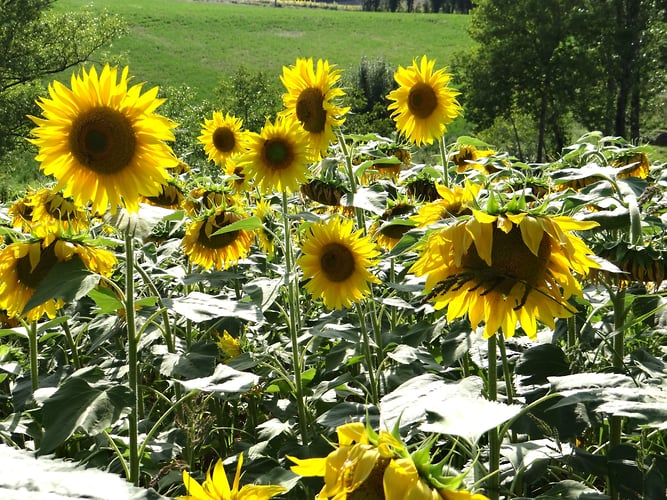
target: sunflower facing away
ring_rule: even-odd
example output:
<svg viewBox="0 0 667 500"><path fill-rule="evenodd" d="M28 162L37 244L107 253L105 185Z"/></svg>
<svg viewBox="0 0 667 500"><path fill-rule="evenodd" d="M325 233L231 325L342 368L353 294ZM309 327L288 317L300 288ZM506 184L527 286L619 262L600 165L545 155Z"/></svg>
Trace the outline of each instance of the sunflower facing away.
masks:
<svg viewBox="0 0 667 500"><path fill-rule="evenodd" d="M348 498L361 498L395 500L488 500L485 496L472 494L464 490L436 489L421 477L413 460L402 441L387 431L374 432L370 435L364 424L359 422L340 425L337 429L338 447L326 457L301 459L291 456L286 457L297 465L291 467L291 471L304 477L323 477L324 485L317 498L321 500L329 499L340 500Z"/></svg>
<svg viewBox="0 0 667 500"><path fill-rule="evenodd" d="M344 114L348 112L349 108L338 107L335 103L335 99L344 96L345 92L340 88L335 86L340 77L339 71L333 69L327 61L318 60L315 69L312 58L298 58L294 67L284 67L281 80L287 91L283 96L283 103L286 109L281 112L281 116L290 117L298 121L303 129L307 132L311 146L311 150L317 159L326 155L329 145L335 138L333 128L341 125L345 122Z"/></svg>
<svg viewBox="0 0 667 500"><path fill-rule="evenodd" d="M28 242L14 242L0 251L0 309L6 310L9 317L24 317L29 321L37 321L45 314L50 318L54 318L57 310L64 306L63 299L50 299L24 313L23 311L38 287L52 268L59 262L65 262L78 257L86 268L100 275L109 276L117 262L115 256L109 251L84 244L63 239L52 238Z"/></svg>
<svg viewBox="0 0 667 500"><path fill-rule="evenodd" d="M39 148L37 158L45 175L53 175L57 180L56 191L63 189L63 196L72 198L77 205L82 206L92 203L92 213L99 214L106 212L109 205L112 214L122 205L129 211L137 212L139 195L154 196L159 194L160 187L169 176L167 169L179 164L166 142L174 140L172 129L176 124L164 117L154 113L164 100L157 98L158 87L141 94L142 85L128 86L128 67L124 68L119 81L117 69L106 65L99 75L94 67L71 77L71 89L56 81L49 86L50 98L42 98L37 102L43 111L43 118L29 116L37 126L32 131L35 138L29 140Z"/></svg>
<svg viewBox="0 0 667 500"><path fill-rule="evenodd" d="M214 162L219 165L224 165L227 159L244 151L245 147L245 133L242 128L243 123L241 119L229 114L224 115L219 111L214 111L211 119L206 118L202 126L201 134L198 138L199 142L204 145L204 150L208 156L208 160Z"/></svg>
<svg viewBox="0 0 667 500"><path fill-rule="evenodd" d="M462 109L455 97L460 94L448 86L451 76L442 69L434 71L435 60L429 60L424 55L419 64L414 60L412 65L406 68L400 66L394 77L400 87L389 93L388 98L393 101L388 107L397 126L398 131L418 146L424 143L430 144L436 139L440 139L446 131L446 126L462 113Z"/></svg>
<svg viewBox="0 0 667 500"><path fill-rule="evenodd" d="M203 484L199 484L187 471L183 470L183 483L189 495L177 497L181 500L267 500L286 491L285 487L273 485L245 485L240 488L241 469L243 462L243 454L240 453L236 473L231 488L228 480L221 460L217 461L213 470L209 471Z"/></svg>
<svg viewBox="0 0 667 500"><path fill-rule="evenodd" d="M254 184L260 188L265 193L273 191L297 191L299 185L305 182L310 158L307 133L302 130L297 122L278 117L273 124L268 118L260 133L249 133L248 146L248 151L239 158L238 165L244 169L244 173L254 180Z"/></svg>
<svg viewBox="0 0 667 500"><path fill-rule="evenodd" d="M571 316L572 312L567 303L568 297L581 295L581 288L572 271L585 276L589 269L599 267L590 256L591 252L580 238L570 231L590 229L598 224L591 222L581 222L565 216L547 216L522 213L494 215L475 210L472 215L444 228L432 232L421 249L419 257L411 271L418 276L427 276L425 286L428 299L434 300L436 309L447 307L447 321L467 315L473 329L484 320L484 337L491 337L501 328L505 337L512 337L518 322L529 337L536 338L537 319L554 329L554 318Z"/></svg>
<svg viewBox="0 0 667 500"><path fill-rule="evenodd" d="M331 309L340 309L349 307L371 293L370 284L380 282L368 269L374 264L379 253L370 239L362 234L362 230L353 231L353 220L333 217L327 221L314 224L309 228L301 245L302 256L296 261L303 271L304 277L309 280L304 287L314 296L322 298L325 306Z"/></svg>
<svg viewBox="0 0 667 500"><path fill-rule="evenodd" d="M233 230L219 234L214 233L243 219L243 216L233 211L227 210L223 207L219 207L190 223L181 244L185 253L192 263L199 265L205 269L212 269L221 270L229 267L248 255L250 251L250 247L255 237L253 233L242 229Z"/></svg>
<svg viewBox="0 0 667 500"><path fill-rule="evenodd" d="M79 232L89 227L90 223L88 213L82 208L76 205L72 199L65 197L62 193L49 188L43 188L34 193L29 201L32 208L32 217L34 224L40 226L49 233L54 233L64 230L71 230L75 232Z"/></svg>

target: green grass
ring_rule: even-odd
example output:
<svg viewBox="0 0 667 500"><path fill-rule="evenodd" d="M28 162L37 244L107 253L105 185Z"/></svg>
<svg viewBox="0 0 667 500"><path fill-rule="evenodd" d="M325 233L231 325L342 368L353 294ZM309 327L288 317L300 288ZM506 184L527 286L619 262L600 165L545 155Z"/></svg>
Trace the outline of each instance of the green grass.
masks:
<svg viewBox="0 0 667 500"><path fill-rule="evenodd" d="M242 64L252 71L262 70L279 78L284 65L293 65L297 57L322 58L344 70L355 70L362 57L382 58L394 66L410 64L413 59L424 54L437 60L437 66L448 66L454 53L472 44L466 30L469 16L441 14L373 13L359 11L229 4L216 2L197 2L182 0L58 0L56 8L64 11L88 7L94 11L104 9L122 16L129 23L130 33L104 52L114 55L123 54L122 62L128 64L135 81L145 81L149 84L176 86L186 84L196 89L200 97L209 98L221 78L232 75Z"/></svg>

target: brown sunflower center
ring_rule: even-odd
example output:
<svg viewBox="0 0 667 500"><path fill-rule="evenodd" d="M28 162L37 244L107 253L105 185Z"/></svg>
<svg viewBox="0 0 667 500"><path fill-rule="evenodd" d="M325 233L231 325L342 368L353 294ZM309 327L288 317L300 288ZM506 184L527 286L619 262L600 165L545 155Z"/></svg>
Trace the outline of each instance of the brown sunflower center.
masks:
<svg viewBox="0 0 667 500"><path fill-rule="evenodd" d="M137 138L131 122L125 115L118 111L107 107L96 107L82 113L74 120L69 137L69 144L70 150L78 162L97 173L102 174L114 174L126 168L132 161L135 155Z"/></svg>
<svg viewBox="0 0 667 500"><path fill-rule="evenodd" d="M55 243L53 243L41 251L38 264L33 269L31 265L29 254L18 259L16 263L17 281L29 288L36 289L39 284L58 261L55 252Z"/></svg>
<svg viewBox="0 0 667 500"><path fill-rule="evenodd" d="M322 270L329 281L336 282L340 282L349 278L355 272L355 262L354 255L347 246L339 243L329 243L323 249L320 259L320 263Z"/></svg>
<svg viewBox="0 0 667 500"><path fill-rule="evenodd" d="M301 92L297 100L296 107L296 114L304 129L311 133L321 133L325 129L327 113L323 106L324 101L324 97L321 91L316 88L308 88Z"/></svg>
<svg viewBox="0 0 667 500"><path fill-rule="evenodd" d="M289 144L281 138L273 138L265 141L263 149L263 157L265 161L270 167L271 169L280 170L287 168L293 162L293 151Z"/></svg>
<svg viewBox="0 0 667 500"><path fill-rule="evenodd" d="M218 151L225 153L233 151L236 144L236 138L234 132L230 128L226 127L218 127L214 132L212 136L212 140L213 144Z"/></svg>
<svg viewBox="0 0 667 500"><path fill-rule="evenodd" d="M390 458L379 457L376 462L372 470L362 484L358 486L355 490L347 494L347 500L384 500L384 484L383 486L384 473L388 466L390 461Z"/></svg>
<svg viewBox="0 0 667 500"><path fill-rule="evenodd" d="M434 90L430 85L421 82L414 85L410 90L408 97L408 107L411 113L418 118L423 119L428 118L433 113L437 106L438 102L436 94Z"/></svg>
<svg viewBox="0 0 667 500"><path fill-rule="evenodd" d="M506 295L510 293L514 285L518 283L526 284L527 290L533 289L544 275L551 252L551 241L549 235L543 234L537 255L533 254L524 241L519 228L515 226L507 233L494 226L493 233L493 245L491 255L491 267L479 257L474 244L463 257L463 268L475 274L473 280L477 286L487 291L496 290Z"/></svg>
<svg viewBox="0 0 667 500"><path fill-rule="evenodd" d="M236 241L240 231L235 230L215 235L207 236L205 231L206 225L205 223L201 228L198 235L198 243L205 247L213 249L220 249L232 244ZM216 215L213 224L213 233L240 220L242 218L236 214L225 212L224 211Z"/></svg>

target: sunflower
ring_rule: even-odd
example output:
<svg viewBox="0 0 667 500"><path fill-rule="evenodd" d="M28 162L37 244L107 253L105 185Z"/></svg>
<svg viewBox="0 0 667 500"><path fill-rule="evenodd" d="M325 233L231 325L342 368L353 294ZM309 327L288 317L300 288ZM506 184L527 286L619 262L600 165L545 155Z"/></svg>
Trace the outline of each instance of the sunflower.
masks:
<svg viewBox="0 0 667 500"><path fill-rule="evenodd" d="M415 208L413 204L399 202L387 209L370 227L369 232L376 241L379 247L391 250L400 241L403 236L412 226L411 224L401 223L414 213Z"/></svg>
<svg viewBox="0 0 667 500"><path fill-rule="evenodd" d="M32 207L32 219L34 224L40 226L48 233L54 233L64 230L70 230L77 232L84 230L89 227L90 223L88 213L81 207L76 205L72 199L64 196L62 193L49 188L43 188L34 193L31 197L29 203Z"/></svg>
<svg viewBox="0 0 667 500"><path fill-rule="evenodd" d="M71 89L56 81L49 86L50 98L42 98L37 102L43 111L43 118L29 116L37 126L32 131L35 138L29 140L39 148L37 158L45 175L54 175L58 181L55 190L63 189L63 196L73 198L75 205L86 206L90 201L93 213L105 213L109 205L113 214L120 205L132 212L138 211L139 195L152 196L159 194L160 187L168 177L167 169L179 163L165 141L175 140L171 129L177 124L153 112L164 101L157 98L157 86L141 95L141 85L128 86L128 67L124 68L118 81L118 70L105 65L99 76L94 67L71 77Z"/></svg>
<svg viewBox="0 0 667 500"><path fill-rule="evenodd" d="M312 59L297 58L296 65L289 68L283 66L283 72L281 80L287 91L282 97L285 108L279 115L297 120L308 135L312 152L317 159L326 155L329 145L335 138L333 127L337 127L345 123L344 115L350 109L337 106L333 100L345 95L344 91L336 85L340 77L339 71L333 69L327 61L318 60L316 69Z"/></svg>
<svg viewBox="0 0 667 500"><path fill-rule="evenodd" d="M255 184L264 192L279 191L296 191L301 183L305 182L308 169L307 167L310 157L307 134L302 130L297 122L278 117L274 123L267 120L260 133L249 133L248 150L238 161L238 165L244 168L244 173L254 179Z"/></svg>
<svg viewBox="0 0 667 500"><path fill-rule="evenodd" d="M62 299L50 299L24 313L24 309L46 276L57 263L69 261L74 258L79 258L86 268L95 273L106 276L110 275L116 263L116 259L112 252L82 243L51 237L47 239L28 242L14 242L0 251L0 309L6 310L9 317L24 317L29 321L37 321L45 314L50 318L54 318L57 310L65 306Z"/></svg>
<svg viewBox="0 0 667 500"><path fill-rule="evenodd" d="M489 149L477 149L474 145L462 144L458 149L449 159L457 166L457 172L460 173L470 169L474 169L479 170L485 173L492 173L496 169L490 165L486 165L478 161L480 160L496 154L496 151Z"/></svg>
<svg viewBox="0 0 667 500"><path fill-rule="evenodd" d="M463 111L455 97L460 94L448 86L451 77L443 68L433 72L435 61L423 56L419 65L415 59L410 67L404 68L400 66L394 77L400 87L390 92L387 97L394 102L390 103L388 107L400 133L418 146L424 143L430 144L436 139L440 139L446 131L446 125L450 123Z"/></svg>
<svg viewBox="0 0 667 500"><path fill-rule="evenodd" d="M244 168L238 164L237 160L233 158L229 158L225 165L224 171L229 177L227 181L233 192L239 194L245 194L251 191L251 180L245 172Z"/></svg>
<svg viewBox="0 0 667 500"><path fill-rule="evenodd" d="M275 247L274 243L275 235L274 231L276 226L275 215L275 211L267 200L263 198L257 201L252 214L261 220L262 225L257 231L256 236L258 245L261 251L270 256L274 255Z"/></svg>
<svg viewBox="0 0 667 500"><path fill-rule="evenodd" d="M239 197L232 194L226 186L210 185L194 187L190 192L188 198L184 201L183 205L190 214L198 214L219 207L231 207L241 205L242 201Z"/></svg>
<svg viewBox="0 0 667 500"><path fill-rule="evenodd" d="M181 244L185 253L189 258L191 262L207 269L214 268L218 270L226 269L248 255L254 236L251 232L241 229L228 231L218 234L214 233L243 219L243 216L233 211L227 210L223 207L219 207L196 219L189 224Z"/></svg>
<svg viewBox="0 0 667 500"><path fill-rule="evenodd" d="M297 261L308 281L305 286L312 295L323 299L325 306L331 309L342 309L370 294L370 283L376 283L380 281L367 269L373 265L379 253L370 239L362 234L362 230L353 232L353 220L333 217L327 221L315 224L310 227L301 245L302 256Z"/></svg>
<svg viewBox="0 0 667 500"><path fill-rule="evenodd" d="M395 500L437 500L441 499L454 500L488 500L484 495L473 495L463 490L438 489L420 475L416 463L399 437L386 431L376 433L358 421L337 427L338 447L326 457L301 459L291 456L286 457L296 464L290 468L293 472L304 477L323 477L324 485L317 498L323 500L332 498L336 500L363 498ZM457 484L460 480L451 481L451 476L445 477L434 473L430 458L420 453L421 470L429 471L429 477L439 484Z"/></svg>
<svg viewBox="0 0 667 500"><path fill-rule="evenodd" d="M183 483L189 495L177 497L182 500L267 500L277 495L287 491L285 487L273 485L245 485L239 488L241 475L241 469L243 462L243 456L242 452L239 456L236 472L233 483L231 487L226 476L222 460L218 460L215 465L213 471L209 471L205 480L201 486L185 469L183 472Z"/></svg>
<svg viewBox="0 0 667 500"><path fill-rule="evenodd" d="M11 224L13 228L20 229L25 232L30 232L33 224L33 215L32 196L36 193L32 188L28 188L26 194L21 198L13 202L8 210L8 214L11 219Z"/></svg>
<svg viewBox="0 0 667 500"><path fill-rule="evenodd" d="M234 337L225 329L222 334L218 333L217 336L217 344L220 350L226 359L231 359L236 357L241 354L241 349L239 339Z"/></svg>
<svg viewBox="0 0 667 500"><path fill-rule="evenodd" d="M440 184L436 183L435 188L440 198L436 201L428 203L419 208L416 214L410 218L420 227L425 227L442 220L471 213L471 206L481 189L480 185L466 182L464 186L454 186L450 188Z"/></svg>
<svg viewBox="0 0 667 500"><path fill-rule="evenodd" d="M554 328L554 318L571 316L572 312L567 303L568 297L581 295L581 287L572 272L585 276L590 269L598 267L586 245L570 231L589 229L596 226L596 222L581 222L565 216L532 215L527 213L508 213L494 216L474 209L472 214L444 228L432 231L420 250L420 255L411 270L417 276L427 276L425 286L427 298L434 300L436 309L447 307L447 321L467 314L473 329L484 319L484 337L493 336L500 327L507 338L513 336L518 322L529 338L536 338L536 319Z"/></svg>
<svg viewBox="0 0 667 500"><path fill-rule="evenodd" d="M148 204L169 209L178 209L182 206L186 199L185 194L177 181L172 178L167 180L167 182L161 186L160 193L154 196L146 197L142 197L142 201Z"/></svg>
<svg viewBox="0 0 667 500"><path fill-rule="evenodd" d="M211 119L206 119L202 125L201 135L198 138L199 142L204 145L204 150L208 156L208 160L214 162L219 165L224 165L227 159L244 151L245 147L245 131L242 129L243 123L241 119L229 114L224 115L219 111L214 111Z"/></svg>

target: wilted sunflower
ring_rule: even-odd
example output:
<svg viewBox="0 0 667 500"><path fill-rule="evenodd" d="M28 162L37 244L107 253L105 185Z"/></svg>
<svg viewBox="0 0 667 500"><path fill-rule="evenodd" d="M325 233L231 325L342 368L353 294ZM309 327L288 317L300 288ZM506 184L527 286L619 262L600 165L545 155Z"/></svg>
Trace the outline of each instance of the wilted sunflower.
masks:
<svg viewBox="0 0 667 500"><path fill-rule="evenodd" d="M421 249L419 257L411 271L418 276L427 276L425 287L427 298L434 300L436 309L447 307L448 322L467 314L473 328L485 320L484 335L489 338L501 328L505 337L513 336L518 321L529 338L536 338L537 319L553 328L555 318L571 316L572 311L567 304L568 297L581 295L581 288L573 272L586 276L590 268L599 267L590 256L591 252L580 238L570 232L595 227L598 223L578 221L566 216L533 215L526 213L509 213L494 215L475 210L472 215L446 227L432 232Z"/></svg>
<svg viewBox="0 0 667 500"><path fill-rule="evenodd" d="M317 158L326 156L329 145L335 138L333 127L338 127L345 121L344 115L350 109L337 106L334 102L336 98L344 96L345 92L340 88L335 86L340 77L339 71L333 69L327 61L318 60L316 69L312 59L297 58L296 65L289 68L283 66L283 72L281 80L287 91L282 97L285 108L279 115L295 119L308 134L312 152Z"/></svg>
<svg viewBox="0 0 667 500"><path fill-rule="evenodd" d="M212 472L210 469L205 480L201 486L187 471L183 470L183 483L189 495L177 497L182 500L267 500L286 491L285 487L274 485L245 485L240 488L241 469L243 462L243 455L242 452L239 456L236 472L231 488L229 483L221 460L219 459L216 463Z"/></svg>
<svg viewBox="0 0 667 500"><path fill-rule="evenodd" d="M198 138L199 142L204 145L204 150L208 156L208 160L214 162L219 165L224 165L227 159L244 151L245 147L245 131L242 130L243 123L241 119L229 114L224 115L219 111L214 111L211 119L205 119L204 123L202 127L201 134Z"/></svg>
<svg viewBox="0 0 667 500"><path fill-rule="evenodd" d="M281 191L296 191L301 183L305 182L308 162L310 157L307 134L300 127L299 123L278 117L274 123L267 120L260 134L249 133L248 146L248 151L239 158L238 165L244 168L245 174L254 179L254 183L264 192Z"/></svg>
<svg viewBox="0 0 667 500"><path fill-rule="evenodd" d="M227 210L222 206L194 220L190 223L181 244L184 252L189 258L192 263L199 265L205 269L214 268L218 270L226 269L248 255L254 236L251 232L241 229L233 230L219 234L214 233L243 219L243 215Z"/></svg>
<svg viewBox="0 0 667 500"><path fill-rule="evenodd" d="M407 68L400 67L393 77L400 86L386 97L395 102L390 103L388 107L397 126L397 130L418 146L424 143L430 144L436 139L440 139L446 131L446 126L462 113L462 109L455 97L460 94L448 86L451 77L443 68L433 72L435 60L429 60L424 55L419 65L415 59L412 65Z"/></svg>
<svg viewBox="0 0 667 500"><path fill-rule="evenodd" d="M368 269L373 265L379 253L369 238L362 235L362 230L353 231L354 222L350 219L343 219L339 217L333 217L327 221L314 224L308 229L301 245L302 256L297 261L308 281L304 287L314 296L322 298L326 307L333 309L343 309L360 300L371 293L370 284L380 282Z"/></svg>
<svg viewBox="0 0 667 500"><path fill-rule="evenodd" d="M165 141L175 140L171 129L177 124L154 112L164 100L157 98L158 87L141 94L141 84L128 88L128 67L124 68L119 81L117 69L106 65L99 76L94 67L71 77L71 89L56 81L49 85L50 98L42 98L37 102L43 111L43 118L29 116L38 125L32 132L36 138L29 141L40 148L36 159L41 162L41 168L46 175L53 175L58 181L55 190L63 189L64 196L73 198L76 205L85 206L90 202L94 213L105 213L110 204L111 213L115 213L120 205L132 212L137 212L139 195L153 196L158 194L161 186L168 177L167 168L177 165L178 161Z"/></svg>
<svg viewBox="0 0 667 500"><path fill-rule="evenodd" d="M23 317L29 321L37 321L45 314L50 318L55 317L57 310L64 306L63 299L50 299L24 313L24 309L40 284L49 272L57 263L69 261L74 258L79 258L86 268L100 275L109 276L117 262L115 256L107 250L76 242L51 237L47 240L40 240L29 242L14 242L0 251L0 309L6 310L9 317Z"/></svg>
<svg viewBox="0 0 667 500"><path fill-rule="evenodd" d="M40 226L48 233L56 233L62 230L71 230L75 232L81 231L89 227L90 223L88 213L81 207L76 205L72 199L64 196L62 193L49 188L43 188L34 193L29 200L32 207L32 215L33 223Z"/></svg>

